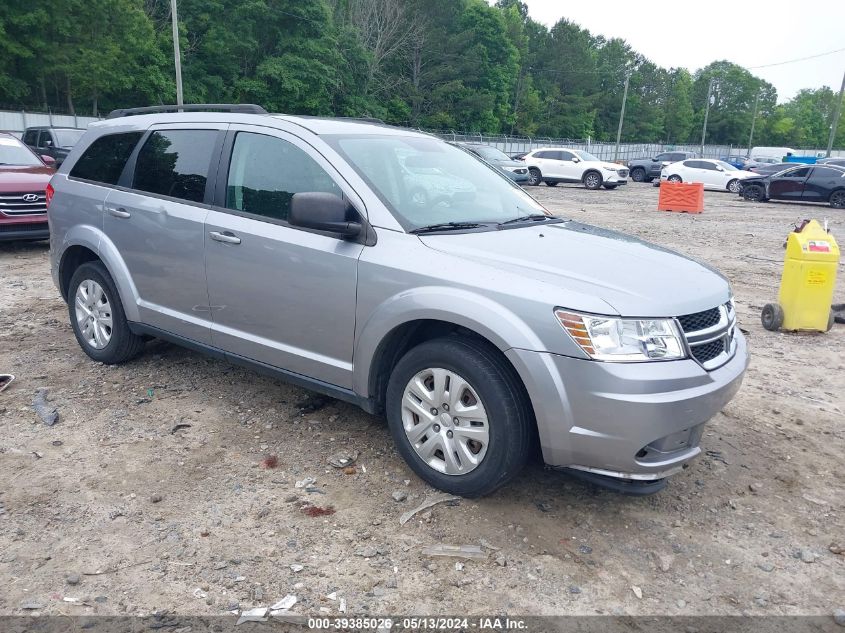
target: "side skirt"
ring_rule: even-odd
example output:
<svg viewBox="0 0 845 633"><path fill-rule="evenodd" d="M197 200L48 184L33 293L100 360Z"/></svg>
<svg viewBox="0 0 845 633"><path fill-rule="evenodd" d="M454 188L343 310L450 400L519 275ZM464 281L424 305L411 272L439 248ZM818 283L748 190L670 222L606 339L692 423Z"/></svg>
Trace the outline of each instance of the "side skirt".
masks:
<svg viewBox="0 0 845 633"><path fill-rule="evenodd" d="M376 413L376 404L373 399L361 396L349 389L344 388L258 361L224 351L218 348L183 337L145 324L134 322L129 322L130 330L135 334L140 336L144 335L162 339L172 343L230 363L245 367L257 372L306 389L358 406L367 412L372 414Z"/></svg>

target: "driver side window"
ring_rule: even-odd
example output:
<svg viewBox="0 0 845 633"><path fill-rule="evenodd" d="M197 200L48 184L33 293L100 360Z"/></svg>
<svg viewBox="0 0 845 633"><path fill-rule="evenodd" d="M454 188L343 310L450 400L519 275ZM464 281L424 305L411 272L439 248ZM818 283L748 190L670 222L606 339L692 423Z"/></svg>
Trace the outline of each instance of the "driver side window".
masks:
<svg viewBox="0 0 845 633"><path fill-rule="evenodd" d="M247 132L238 132L234 144L228 174L226 192L226 208L286 222L289 216L291 199L295 193L320 192L342 196L342 192L329 175L305 152L290 142L271 136Z"/></svg>

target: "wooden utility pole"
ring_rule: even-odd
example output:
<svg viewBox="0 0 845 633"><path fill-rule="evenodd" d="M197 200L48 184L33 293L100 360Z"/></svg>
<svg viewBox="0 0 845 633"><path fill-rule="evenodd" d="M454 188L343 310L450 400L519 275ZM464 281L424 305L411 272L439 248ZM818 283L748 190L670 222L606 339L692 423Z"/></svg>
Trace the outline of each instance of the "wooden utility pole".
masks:
<svg viewBox="0 0 845 633"><path fill-rule="evenodd" d="M843 78L836 105L834 110L834 114L828 143L827 147L826 156L830 157L837 129L839 119L841 115L843 96L845 92L845 74L843 74Z"/></svg>
<svg viewBox="0 0 845 633"><path fill-rule="evenodd" d="M714 78L711 77L708 88L707 96L705 113L703 125L700 152L700 157L704 159L704 150L707 124L709 116L710 105L712 93L714 82Z"/></svg>
<svg viewBox="0 0 845 633"><path fill-rule="evenodd" d="M172 26L174 54L176 81L176 97L178 106L183 105L183 91L181 67L181 59L179 38L177 8L177 0L171 0Z"/></svg>

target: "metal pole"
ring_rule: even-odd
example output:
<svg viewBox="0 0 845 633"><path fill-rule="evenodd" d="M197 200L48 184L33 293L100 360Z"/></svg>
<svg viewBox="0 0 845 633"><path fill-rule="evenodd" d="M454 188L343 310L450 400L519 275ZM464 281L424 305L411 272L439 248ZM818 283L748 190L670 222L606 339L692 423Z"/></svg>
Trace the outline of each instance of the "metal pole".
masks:
<svg viewBox="0 0 845 633"><path fill-rule="evenodd" d="M177 0L171 0L172 28L173 37L174 57L176 80L176 97L178 106L183 105L183 92L181 66L181 59L178 28Z"/></svg>
<svg viewBox="0 0 845 633"><path fill-rule="evenodd" d="M705 113L702 131L702 137L700 151L700 157L704 159L704 151L706 132L707 124L709 116L710 103L714 81L714 78L711 77L708 88Z"/></svg>
<svg viewBox="0 0 845 633"><path fill-rule="evenodd" d="M629 71L626 75L624 87L623 98L618 125L614 155L614 163L618 160L619 147L624 118L630 77L631 77L631 73Z"/></svg>
<svg viewBox="0 0 845 633"><path fill-rule="evenodd" d="M826 156L830 157L833 144L837 129L839 119L841 115L843 96L845 92L845 74L843 74L843 81L838 96L838 98L834 112L834 117L831 126L831 130L826 152Z"/></svg>
<svg viewBox="0 0 845 633"><path fill-rule="evenodd" d="M748 145L747 155L751 156L750 155L755 127L757 112L758 114L758 105L759 101L760 91L758 90L755 100L753 115L752 119Z"/></svg>

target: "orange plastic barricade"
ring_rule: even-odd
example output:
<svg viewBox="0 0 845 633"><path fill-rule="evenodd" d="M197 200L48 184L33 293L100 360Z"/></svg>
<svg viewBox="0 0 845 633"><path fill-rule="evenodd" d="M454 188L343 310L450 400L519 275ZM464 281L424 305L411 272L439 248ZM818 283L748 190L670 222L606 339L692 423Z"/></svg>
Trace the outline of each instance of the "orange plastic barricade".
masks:
<svg viewBox="0 0 845 633"><path fill-rule="evenodd" d="M659 190L658 211L668 211L692 213L702 213L704 206L704 192L702 183L676 183L664 181L660 184Z"/></svg>

